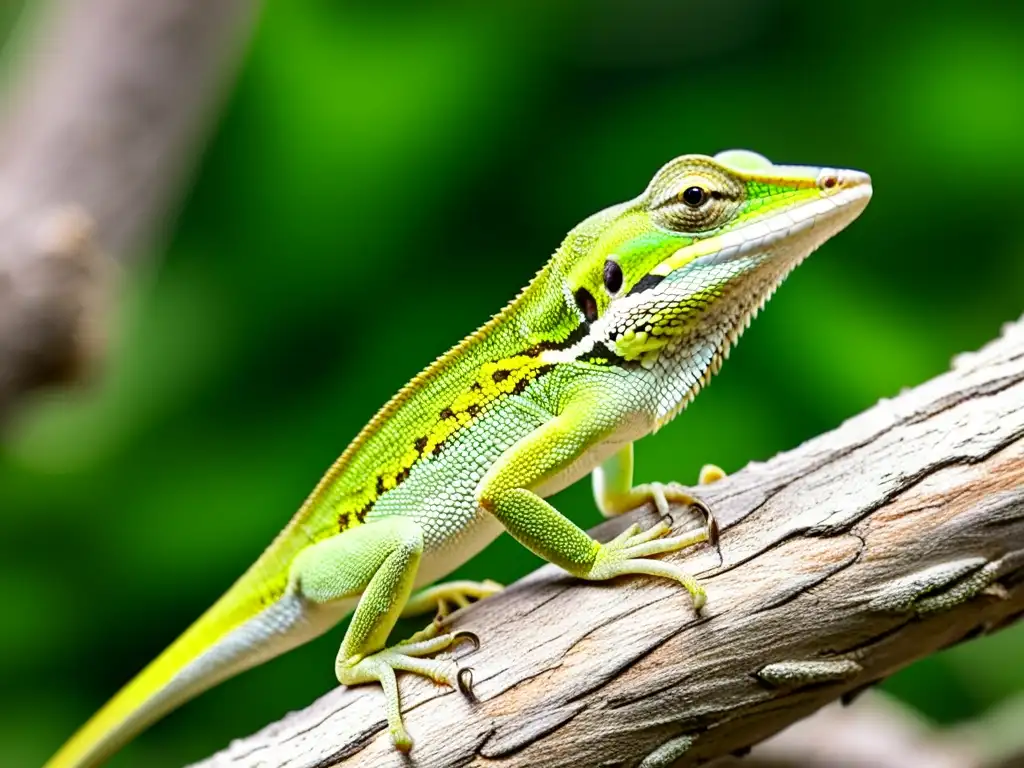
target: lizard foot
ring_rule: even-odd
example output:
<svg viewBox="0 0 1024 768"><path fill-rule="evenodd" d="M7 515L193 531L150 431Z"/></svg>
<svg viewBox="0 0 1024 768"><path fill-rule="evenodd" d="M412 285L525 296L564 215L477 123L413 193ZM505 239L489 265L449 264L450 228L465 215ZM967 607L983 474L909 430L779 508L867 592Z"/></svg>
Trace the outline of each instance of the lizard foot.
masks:
<svg viewBox="0 0 1024 768"><path fill-rule="evenodd" d="M444 583L429 587L412 596L402 612L402 618L407 618L436 610L435 625L442 626L445 618L455 610L467 607L473 601L480 600L498 593L504 589L503 584L490 580L478 581L461 580Z"/></svg>
<svg viewBox="0 0 1024 768"><path fill-rule="evenodd" d="M698 543L705 540L717 547L719 535L718 525L711 510L706 503L689 493L685 486L673 482L667 483L653 482L636 486L631 490L631 495L653 503L659 514L671 524L675 523L671 510L671 504L691 506L699 510L705 517L704 537L690 543ZM716 470L719 468L706 465L701 472L702 479L709 467Z"/></svg>
<svg viewBox="0 0 1024 768"><path fill-rule="evenodd" d="M706 592L695 578L676 565L665 561L650 559L653 555L676 551L709 540L710 528L704 528L696 532L675 536L667 536L671 531L670 525L664 520L644 531L638 524L633 524L614 539L601 545L594 563L584 578L592 580L604 580L623 575L641 574L659 576L675 580L685 587L692 597L695 610L699 611L706 602Z"/></svg>
<svg viewBox="0 0 1024 768"><path fill-rule="evenodd" d="M717 465L713 464L704 464L699 473L698 483L701 485L706 485L717 481L725 477L727 473Z"/></svg>
<svg viewBox="0 0 1024 768"><path fill-rule="evenodd" d="M479 638L468 632L437 634L432 625L408 640L365 656L356 656L336 663L336 674L340 683L348 686L375 681L381 683L385 696L385 705L391 740L397 750L408 753L413 743L402 721L396 671L403 671L427 677L436 683L457 688L472 700L472 673L467 667L460 670L454 660L422 658L448 649L462 641L469 641L475 648L479 648Z"/></svg>

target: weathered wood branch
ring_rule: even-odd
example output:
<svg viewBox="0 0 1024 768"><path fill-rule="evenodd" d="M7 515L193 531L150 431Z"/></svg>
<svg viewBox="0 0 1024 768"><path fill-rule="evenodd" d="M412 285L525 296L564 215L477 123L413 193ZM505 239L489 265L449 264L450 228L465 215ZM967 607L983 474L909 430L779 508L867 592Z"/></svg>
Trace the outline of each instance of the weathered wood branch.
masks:
<svg viewBox="0 0 1024 768"><path fill-rule="evenodd" d="M193 164L210 114L242 47L258 6L251 0L52 0L46 8L32 7L42 17L28 20L15 47L23 52L16 64L17 78L4 97L0 128L0 422L21 394L49 383L73 380L102 352L106 311L110 309L113 260L133 256L174 204Z"/></svg>
<svg viewBox="0 0 1024 768"><path fill-rule="evenodd" d="M206 768L253 766L611 766L689 766L753 745L838 697L848 697L913 661L957 642L1007 625L1024 615L1024 323L1018 323L978 353L958 357L951 372L876 406L830 432L765 463L751 466L701 491L722 523L721 557L708 547L678 558L703 578L710 599L700 618L694 615L685 592L672 584L644 577L590 585L547 565L502 593L454 616L453 625L480 635L483 647L458 663L474 667L477 702L409 675L400 680L406 724L416 743L409 759L393 751L384 728L382 694L373 685L336 691L200 764ZM597 528L597 536L608 538L629 521L653 522L652 511L642 509Z"/></svg>

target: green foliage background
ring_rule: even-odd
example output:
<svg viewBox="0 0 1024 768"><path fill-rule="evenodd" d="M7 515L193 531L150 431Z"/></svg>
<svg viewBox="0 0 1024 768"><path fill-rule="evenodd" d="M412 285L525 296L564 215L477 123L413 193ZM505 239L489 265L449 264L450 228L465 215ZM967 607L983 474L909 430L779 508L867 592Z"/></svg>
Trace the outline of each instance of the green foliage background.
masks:
<svg viewBox="0 0 1024 768"><path fill-rule="evenodd" d="M593 211L637 193L661 163L680 153L749 147L780 161L846 165L872 172L876 196L861 220L796 272L748 334L714 385L675 424L638 446L639 479L692 479L705 460L735 470L830 428L878 400L940 373L956 353L980 346L1023 310L1024 238L1017 214L1024 168L1024 13L1020 4L763 1L695 3L650 0L534 3L317 2L270 3L184 208L145 271L130 272L109 371L90 391L46 396L25 411L0 457L0 765L36 766L99 705L218 596L274 536L327 466L380 404L410 376L505 303L537 270L570 226ZM202 756L331 689L338 632L224 685L169 717L126 750L114 765L173 766ZM973 716L1024 687L1024 628L1019 627L916 664L885 685L934 719L948 723ZM461 573L511 581L539 565L536 558L506 537ZM599 520L583 483L558 501L584 526Z"/></svg>

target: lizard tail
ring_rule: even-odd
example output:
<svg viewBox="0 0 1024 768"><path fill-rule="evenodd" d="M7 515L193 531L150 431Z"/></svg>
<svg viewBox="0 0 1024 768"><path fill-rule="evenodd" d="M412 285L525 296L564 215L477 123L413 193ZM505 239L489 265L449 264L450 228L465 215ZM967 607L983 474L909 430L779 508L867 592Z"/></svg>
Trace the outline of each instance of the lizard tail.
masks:
<svg viewBox="0 0 1024 768"><path fill-rule="evenodd" d="M145 728L185 702L232 676L278 655L324 632L345 614L332 611L330 616L312 616L307 605L293 589L284 588L271 600L266 595L266 582L256 565L172 644L128 683L86 723L46 764L43 768L90 768L101 764Z"/></svg>

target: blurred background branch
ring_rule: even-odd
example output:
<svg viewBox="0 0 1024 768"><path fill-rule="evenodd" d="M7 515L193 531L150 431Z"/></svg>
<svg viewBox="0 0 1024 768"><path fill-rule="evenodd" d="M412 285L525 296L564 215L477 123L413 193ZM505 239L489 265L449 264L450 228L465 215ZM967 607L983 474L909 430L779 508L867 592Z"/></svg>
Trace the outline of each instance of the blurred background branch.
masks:
<svg viewBox="0 0 1024 768"><path fill-rule="evenodd" d="M719 554L707 546L681 556L684 567L704 580L709 602L696 618L676 585L653 579L631 579L612 584L586 584L548 565L503 592L453 616L452 629L476 633L483 645L458 663L474 669L475 702L421 679L402 679L403 715L415 742L409 764L424 768L466 765L567 768L612 765L658 768L694 766L752 746L840 697L848 698L920 658L1024 619L1024 321L1006 325L1003 337L974 354L959 356L950 372L865 411L833 431L700 490L723 528ZM255 768L262 765L383 767L401 764L386 730L382 693L374 685L337 690L249 738L241 739L196 768ZM790 759L798 743L808 766L823 743L832 743L829 765L884 764L856 745L864 735L896 765L980 766L996 749L962 740L961 755L910 737L910 725L833 716L761 750L760 761ZM594 530L605 541L633 522L654 523L650 510L638 510Z"/></svg>
<svg viewBox="0 0 1024 768"><path fill-rule="evenodd" d="M939 728L893 697L876 690L868 690L847 706L834 702L754 747L749 755L724 757L710 763L716 768L909 768L1013 768L1024 765L1024 735L1019 727L1024 711L1024 696L1009 700L986 715L954 727Z"/></svg>
<svg viewBox="0 0 1024 768"><path fill-rule="evenodd" d="M114 289L115 270L107 258L130 261L148 245L157 225L165 225L196 162L217 102L236 67L258 6L253 0L62 0L33 8L34 17L22 21L23 39L16 44L19 60L9 64L0 123L0 425L22 395L44 385L75 380L103 353L110 312L118 299Z"/></svg>

